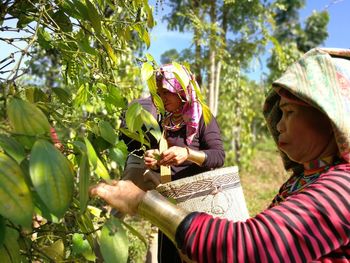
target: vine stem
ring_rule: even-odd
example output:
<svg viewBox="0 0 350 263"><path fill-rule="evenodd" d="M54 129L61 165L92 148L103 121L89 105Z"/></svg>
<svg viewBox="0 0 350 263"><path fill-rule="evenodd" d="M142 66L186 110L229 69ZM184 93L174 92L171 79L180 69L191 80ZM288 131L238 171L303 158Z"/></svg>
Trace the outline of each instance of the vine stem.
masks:
<svg viewBox="0 0 350 263"><path fill-rule="evenodd" d="M11 81L12 83L18 76L18 72L21 64L24 57L28 52L29 48L33 45L36 40L38 32L40 26L40 22L43 15L43 11L44 7L41 7L39 16L37 20L37 24L35 30L35 31L28 44L22 51L21 53L22 53L18 61L15 66L12 70L8 77L7 76L6 83L7 83ZM6 98L9 91L9 89L8 85L7 85L3 92L4 92L4 98ZM11 78L12 76L12 80Z"/></svg>

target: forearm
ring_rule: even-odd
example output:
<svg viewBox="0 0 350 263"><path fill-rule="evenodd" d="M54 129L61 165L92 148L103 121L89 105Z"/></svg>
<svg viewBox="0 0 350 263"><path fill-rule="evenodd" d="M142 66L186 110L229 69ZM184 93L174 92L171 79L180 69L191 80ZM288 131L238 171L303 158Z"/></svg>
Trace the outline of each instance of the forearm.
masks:
<svg viewBox="0 0 350 263"><path fill-rule="evenodd" d="M138 211L139 215L147 219L156 226L164 233L174 242L175 238L176 231L178 227L183 220L189 213L189 212L173 204L155 190L146 192L138 207Z"/></svg>
<svg viewBox="0 0 350 263"><path fill-rule="evenodd" d="M187 160L196 164L200 166L202 166L205 161L207 157L206 153L205 152L191 149L188 147L186 147L187 151Z"/></svg>

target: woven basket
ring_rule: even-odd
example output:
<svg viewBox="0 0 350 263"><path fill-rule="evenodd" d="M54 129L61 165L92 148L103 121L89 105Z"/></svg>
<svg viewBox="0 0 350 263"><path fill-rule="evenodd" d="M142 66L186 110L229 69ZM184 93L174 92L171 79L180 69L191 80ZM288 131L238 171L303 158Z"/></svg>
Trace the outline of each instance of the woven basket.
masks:
<svg viewBox="0 0 350 263"><path fill-rule="evenodd" d="M241 185L237 166L231 166L217 169L163 184L158 185L156 189L164 196L175 200L179 206L189 211L196 211L205 212L217 217L226 218L235 221L245 221L249 216L243 192Z"/></svg>

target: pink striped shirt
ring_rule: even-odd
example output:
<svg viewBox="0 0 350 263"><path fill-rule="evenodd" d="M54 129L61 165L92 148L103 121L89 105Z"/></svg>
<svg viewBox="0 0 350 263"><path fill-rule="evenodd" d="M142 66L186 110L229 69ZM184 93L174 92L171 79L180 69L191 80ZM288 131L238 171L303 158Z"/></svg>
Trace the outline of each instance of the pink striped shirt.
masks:
<svg viewBox="0 0 350 263"><path fill-rule="evenodd" d="M200 262L350 262L350 164L341 164L333 167L323 174L314 182L307 187L301 192L294 194L278 205L268 209L245 222L231 222L225 219L214 218L204 213L191 213L180 225L177 232L177 242L182 251L187 253L190 258Z"/></svg>

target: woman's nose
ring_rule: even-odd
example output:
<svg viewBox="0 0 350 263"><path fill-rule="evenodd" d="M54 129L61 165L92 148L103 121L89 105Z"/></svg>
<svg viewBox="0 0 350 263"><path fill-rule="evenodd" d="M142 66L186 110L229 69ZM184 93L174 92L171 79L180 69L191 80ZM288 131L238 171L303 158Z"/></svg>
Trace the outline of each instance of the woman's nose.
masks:
<svg viewBox="0 0 350 263"><path fill-rule="evenodd" d="M285 131L285 127L284 122L282 117L278 123L277 122L276 128L279 133L281 133Z"/></svg>

